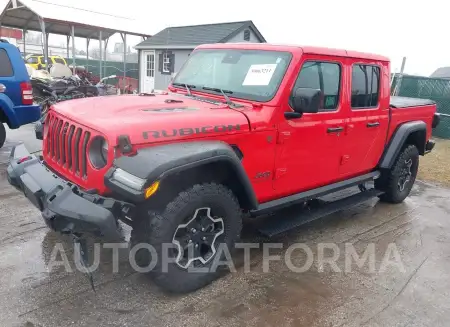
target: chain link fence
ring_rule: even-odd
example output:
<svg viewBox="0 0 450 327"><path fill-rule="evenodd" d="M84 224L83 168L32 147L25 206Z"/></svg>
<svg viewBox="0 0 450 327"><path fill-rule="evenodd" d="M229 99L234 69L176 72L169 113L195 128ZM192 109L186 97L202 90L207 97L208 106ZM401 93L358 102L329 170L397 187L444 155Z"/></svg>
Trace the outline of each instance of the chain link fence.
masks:
<svg viewBox="0 0 450 327"><path fill-rule="evenodd" d="M433 136L442 137L440 138L450 139L450 80L406 75L400 78L395 77L391 87L391 93L395 90L397 83L400 83L397 89L397 95L400 96L416 98L429 99L435 101L437 105L437 110L441 115L441 121L438 127L433 130Z"/></svg>
<svg viewBox="0 0 450 327"><path fill-rule="evenodd" d="M123 70L124 66L123 62L109 61L103 61L102 66L103 73L103 77L112 75L123 76ZM91 60L76 58L76 66L84 66L94 75L100 76L99 61L97 60ZM126 77L129 77L133 78L138 79L139 71L139 67L138 63L127 63L126 68ZM68 65L72 65L72 59L67 59L66 57L66 61Z"/></svg>

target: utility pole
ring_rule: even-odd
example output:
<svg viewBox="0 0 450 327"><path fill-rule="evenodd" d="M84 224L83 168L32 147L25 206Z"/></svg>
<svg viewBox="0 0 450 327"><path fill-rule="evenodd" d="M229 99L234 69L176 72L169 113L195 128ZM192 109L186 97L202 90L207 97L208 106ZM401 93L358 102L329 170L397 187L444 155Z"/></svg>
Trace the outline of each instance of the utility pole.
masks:
<svg viewBox="0 0 450 327"><path fill-rule="evenodd" d="M392 94L394 96L398 94L400 90L401 84L403 78L403 74L406 62L406 57L403 57L400 72L397 78L397 82L396 83L395 88ZM395 74L394 73L393 80L395 76Z"/></svg>

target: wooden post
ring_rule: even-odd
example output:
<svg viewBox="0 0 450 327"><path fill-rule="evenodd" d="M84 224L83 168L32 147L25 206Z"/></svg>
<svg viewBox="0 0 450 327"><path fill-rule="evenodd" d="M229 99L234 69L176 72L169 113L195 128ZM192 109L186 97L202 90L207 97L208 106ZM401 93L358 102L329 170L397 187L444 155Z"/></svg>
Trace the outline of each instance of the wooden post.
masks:
<svg viewBox="0 0 450 327"><path fill-rule="evenodd" d="M102 66L103 54L102 37L102 32L100 29L99 34L99 49L100 53L99 66L99 78L102 79Z"/></svg>

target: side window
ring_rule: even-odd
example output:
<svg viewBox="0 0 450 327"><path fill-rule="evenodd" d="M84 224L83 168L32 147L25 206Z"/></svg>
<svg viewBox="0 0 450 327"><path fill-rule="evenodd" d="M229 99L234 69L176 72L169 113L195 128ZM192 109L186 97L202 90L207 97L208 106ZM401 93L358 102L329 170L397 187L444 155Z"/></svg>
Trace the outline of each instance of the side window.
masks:
<svg viewBox="0 0 450 327"><path fill-rule="evenodd" d="M14 75L14 74L11 62L9 57L5 49L0 49L0 77L10 77Z"/></svg>
<svg viewBox="0 0 450 327"><path fill-rule="evenodd" d="M324 98L322 108L318 111L325 111L334 110L337 108L339 101L340 79L341 75L341 66L336 63L312 61L309 61L304 63L295 84L294 88L308 88L319 89L323 92Z"/></svg>
<svg viewBox="0 0 450 327"><path fill-rule="evenodd" d="M379 94L380 74L380 68L376 66L368 65L364 65L358 64L352 66L352 79L351 102L351 107L355 109L360 109L374 107L378 105Z"/></svg>

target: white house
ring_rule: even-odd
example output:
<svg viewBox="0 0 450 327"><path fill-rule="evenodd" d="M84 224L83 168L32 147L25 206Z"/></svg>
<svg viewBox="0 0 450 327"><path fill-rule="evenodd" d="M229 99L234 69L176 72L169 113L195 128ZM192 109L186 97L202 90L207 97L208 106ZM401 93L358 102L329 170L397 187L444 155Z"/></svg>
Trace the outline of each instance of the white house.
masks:
<svg viewBox="0 0 450 327"><path fill-rule="evenodd" d="M265 43L266 41L251 20L250 21L197 25L192 26L170 27L165 29L144 41L140 43L135 47L138 51L139 65L139 88L140 92L150 92L153 90L161 90L166 89L170 82L173 75L178 72L192 51L195 47L202 44L247 42L258 43Z"/></svg>

